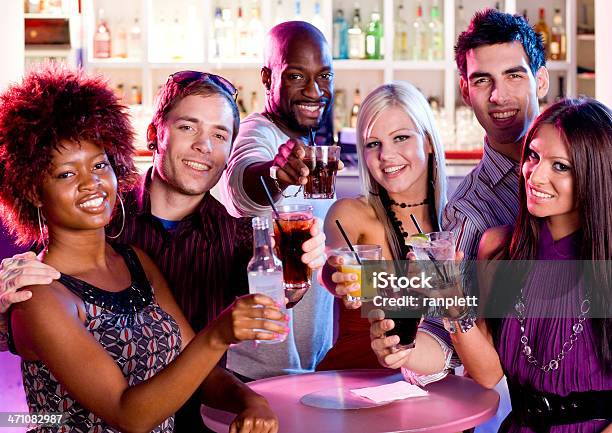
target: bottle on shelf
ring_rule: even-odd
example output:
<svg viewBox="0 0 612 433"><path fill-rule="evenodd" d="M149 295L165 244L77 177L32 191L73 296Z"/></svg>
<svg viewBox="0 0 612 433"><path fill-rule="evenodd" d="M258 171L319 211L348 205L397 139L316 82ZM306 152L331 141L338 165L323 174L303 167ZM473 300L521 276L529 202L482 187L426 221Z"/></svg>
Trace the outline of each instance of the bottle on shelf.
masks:
<svg viewBox="0 0 612 433"><path fill-rule="evenodd" d="M357 118L359 113L361 101L361 97L359 88L356 88L354 92L353 101L353 103L351 107L350 120L349 124L351 128L356 128Z"/></svg>
<svg viewBox="0 0 612 433"><path fill-rule="evenodd" d="M565 60L566 56L566 37L565 28L563 23L563 19L561 12L559 8L557 8L554 15L553 20L553 24L551 29L550 50L550 58L553 60Z"/></svg>
<svg viewBox="0 0 612 433"><path fill-rule="evenodd" d="M333 58L338 59L348 59L348 24L345 18L342 9L337 9L336 12L333 24L333 36L332 40L333 44L332 50Z"/></svg>
<svg viewBox="0 0 612 433"><path fill-rule="evenodd" d="M433 0L430 13L431 19L428 24L429 33L428 56L428 60L442 60L444 52L443 25L440 19L440 14L437 0Z"/></svg>
<svg viewBox="0 0 612 433"><path fill-rule="evenodd" d="M539 20L534 27L535 32L541 35L545 50L546 58L549 58L550 54L550 49L549 45L550 41L550 33L549 28L545 20L545 9L540 7L539 12Z"/></svg>
<svg viewBox="0 0 612 433"><path fill-rule="evenodd" d="M41 11L41 0L28 0L26 4L28 6L25 10L29 13L40 13Z"/></svg>
<svg viewBox="0 0 612 433"><path fill-rule="evenodd" d="M171 27L172 31L170 32L172 43L170 46L171 54L171 59L175 61L180 61L185 58L186 38L185 31L185 27L179 18L179 13L177 12L174 17L174 19Z"/></svg>
<svg viewBox="0 0 612 433"><path fill-rule="evenodd" d="M286 18L284 14L282 0L276 0L276 3L274 9L274 15L273 26L274 26L283 22L287 19Z"/></svg>
<svg viewBox="0 0 612 433"><path fill-rule="evenodd" d="M371 15L371 19L366 32L366 59L382 59L383 57L382 47L383 41L383 32L380 20L380 13L375 10Z"/></svg>
<svg viewBox="0 0 612 433"><path fill-rule="evenodd" d="M301 0L295 0L294 9L294 15L295 13L293 20L298 21L303 21L304 18L302 17L301 4Z"/></svg>
<svg viewBox="0 0 612 433"><path fill-rule="evenodd" d="M250 109L250 113L258 112L259 111L259 107L258 96L256 91L252 91L251 94L250 105L249 103Z"/></svg>
<svg viewBox="0 0 612 433"><path fill-rule="evenodd" d="M555 101L557 101L561 100L565 98L565 77L561 74L558 79L558 87L557 96L555 97Z"/></svg>
<svg viewBox="0 0 612 433"><path fill-rule="evenodd" d="M412 30L412 60L425 60L427 56L427 27L423 15L423 10L420 1L417 6L416 17L412 25L413 29Z"/></svg>
<svg viewBox="0 0 612 433"><path fill-rule="evenodd" d="M262 22L260 18L260 11L258 7L253 7L251 11L251 18L248 25L248 36L247 40L250 45L250 47L247 51L248 54L253 57L260 57L262 54L262 48L264 45L264 27Z"/></svg>
<svg viewBox="0 0 612 433"><path fill-rule="evenodd" d="M221 7L215 7L215 14L213 22L213 39L211 42L211 53L214 58L221 58L222 48L220 47L224 46L225 38L225 27L223 21L223 16Z"/></svg>
<svg viewBox="0 0 612 433"><path fill-rule="evenodd" d="M130 96L130 103L133 105L141 105L142 103L142 92L140 86L134 85L131 87Z"/></svg>
<svg viewBox="0 0 612 433"><path fill-rule="evenodd" d="M352 27L348 31L349 57L351 59L361 59L365 58L365 36L362 27L360 14L360 10L358 5L356 5L353 16Z"/></svg>
<svg viewBox="0 0 612 433"><path fill-rule="evenodd" d="M463 3L463 0L459 0L457 10L456 31L457 35L466 30L468 26L468 22L466 18L466 14Z"/></svg>
<svg viewBox="0 0 612 433"><path fill-rule="evenodd" d="M236 41L234 35L234 23L232 17L232 10L229 8L224 8L222 11L222 15L224 30L224 42L220 49L220 53L221 57L226 58L231 58L236 56Z"/></svg>
<svg viewBox="0 0 612 433"><path fill-rule="evenodd" d="M238 86L238 97L236 103L238 107L240 119L244 119L248 114L242 95L243 95L243 88L242 86Z"/></svg>
<svg viewBox="0 0 612 433"><path fill-rule="evenodd" d="M96 27L94 35L93 48L93 52L94 58L111 58L111 34L108 26L106 21L104 17L104 10L99 8L98 15L98 23Z"/></svg>
<svg viewBox="0 0 612 433"><path fill-rule="evenodd" d="M271 243L269 224L268 219L264 217L255 217L252 219L253 235L253 255L247 266L247 272L249 289L249 293L257 293L269 296L278 302L282 305L284 304L284 286L282 262L275 255ZM276 340L257 340L261 343L278 343L284 340L287 336L283 335ZM284 305L281 310L285 314L286 312Z"/></svg>
<svg viewBox="0 0 612 433"><path fill-rule="evenodd" d="M528 22L528 11L527 9L523 9L522 14L521 14L525 20L526 21Z"/></svg>
<svg viewBox="0 0 612 433"><path fill-rule="evenodd" d="M247 25L243 16L243 10L241 5L238 8L236 23L236 27L235 31L237 36L236 45L235 56L244 56L248 55L249 49L249 35Z"/></svg>
<svg viewBox="0 0 612 433"><path fill-rule="evenodd" d="M128 42L128 57L139 61L142 57L142 35L141 28L139 22L139 18L135 16L134 22L130 30Z"/></svg>
<svg viewBox="0 0 612 433"><path fill-rule="evenodd" d="M124 58L128 58L128 36L127 31L125 27L123 19L120 19L117 25L117 30L116 37L115 41L113 45L113 57Z"/></svg>
<svg viewBox="0 0 612 433"><path fill-rule="evenodd" d="M394 58L397 60L407 60L409 55L408 40L408 25L405 19L404 14L404 7L402 3L399 3L397 9L395 20L395 27L394 50Z"/></svg>
<svg viewBox="0 0 612 433"><path fill-rule="evenodd" d="M348 115L347 111L346 98L346 91L343 89L336 89L334 93L333 118L334 142L338 143L339 139L339 131L347 125Z"/></svg>
<svg viewBox="0 0 612 433"><path fill-rule="evenodd" d="M314 14L311 23L316 27L323 33L325 33L325 21L321 14L321 8L320 1L316 0L314 6Z"/></svg>

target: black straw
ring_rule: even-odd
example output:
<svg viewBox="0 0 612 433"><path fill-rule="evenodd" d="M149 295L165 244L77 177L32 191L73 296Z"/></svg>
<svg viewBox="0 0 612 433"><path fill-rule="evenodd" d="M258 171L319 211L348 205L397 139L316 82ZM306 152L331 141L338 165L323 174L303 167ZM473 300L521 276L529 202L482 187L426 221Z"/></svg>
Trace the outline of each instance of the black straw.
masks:
<svg viewBox="0 0 612 433"><path fill-rule="evenodd" d="M309 145L312 146L316 146L315 137L316 133L314 128L309 128Z"/></svg>
<svg viewBox="0 0 612 433"><path fill-rule="evenodd" d="M260 176L260 180L264 190L269 203L271 207L276 218L275 219L278 228L281 235L282 236L284 236L284 233L279 220L280 220L280 216L278 212L274 203L274 201L268 188L263 177L264 176Z"/></svg>
<svg viewBox="0 0 612 433"><path fill-rule="evenodd" d="M363 265L358 255L348 237L339 221L339 220L336 219L335 221L342 235L351 251L353 252L357 261L359 265Z"/></svg>
<svg viewBox="0 0 612 433"><path fill-rule="evenodd" d="M423 234L423 231L419 225L417 219L416 221L416 217L411 212L410 217L416 228L419 234Z"/></svg>

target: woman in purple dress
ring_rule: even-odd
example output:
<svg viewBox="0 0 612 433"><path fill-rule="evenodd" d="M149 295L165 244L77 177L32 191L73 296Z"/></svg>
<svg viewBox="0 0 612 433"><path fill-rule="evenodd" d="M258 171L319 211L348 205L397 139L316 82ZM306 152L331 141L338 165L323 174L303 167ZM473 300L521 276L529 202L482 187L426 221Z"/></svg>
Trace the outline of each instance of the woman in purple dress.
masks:
<svg viewBox="0 0 612 433"><path fill-rule="evenodd" d="M532 260L530 270L513 274L518 288L512 294L499 276L487 279L493 272L483 272L481 282L488 299L489 316L502 317L478 322L472 330L451 334L453 342L469 374L483 386L493 387L503 375L507 376L513 409L499 431L508 432L599 432L612 430L612 301L610 289L610 261L612 257L612 207L608 199L612 184L612 111L593 99L559 101L543 112L534 123L526 138L522 156L520 180L520 213L515 227L498 227L485 232L480 244L479 259L511 259L525 262L507 262L516 269ZM492 261L486 266L501 268L501 262Z"/></svg>

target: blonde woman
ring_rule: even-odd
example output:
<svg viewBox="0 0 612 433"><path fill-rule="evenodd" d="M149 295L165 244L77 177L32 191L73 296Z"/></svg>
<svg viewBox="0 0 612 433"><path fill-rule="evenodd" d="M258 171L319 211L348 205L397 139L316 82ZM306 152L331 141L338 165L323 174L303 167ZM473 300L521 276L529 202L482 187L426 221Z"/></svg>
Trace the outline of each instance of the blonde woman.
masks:
<svg viewBox="0 0 612 433"><path fill-rule="evenodd" d="M417 231L409 216L413 213L425 232L439 231L441 214L446 202L446 182L444 153L429 105L418 89L407 82L395 82L378 87L364 99L357 122L357 145L359 157L359 169L362 193L358 197L338 200L329 210L324 227L328 247L335 248L346 245L335 223L335 219L340 220L352 244L377 244L382 246L383 257L390 259L405 259L408 252L404 239ZM370 347L369 326L368 320L360 316L359 303L344 301L345 308L339 307L338 340L317 368L321 370L352 368L380 368L378 361ZM324 285L335 295L341 297L358 288L355 275L335 272L342 258L331 256L323 272ZM424 358L421 363L416 355L406 363L421 373L427 374L441 372L450 359L450 354L434 363ZM430 347L441 353L435 332L422 330L417 337L419 352Z"/></svg>

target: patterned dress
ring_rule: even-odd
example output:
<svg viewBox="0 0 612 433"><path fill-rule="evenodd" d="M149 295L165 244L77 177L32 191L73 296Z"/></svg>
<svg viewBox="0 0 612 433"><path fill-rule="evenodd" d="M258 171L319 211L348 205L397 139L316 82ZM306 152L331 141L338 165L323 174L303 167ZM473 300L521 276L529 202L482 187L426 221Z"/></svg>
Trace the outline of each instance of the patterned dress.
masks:
<svg viewBox="0 0 612 433"><path fill-rule="evenodd" d="M155 302L153 290L136 254L130 247L116 244L112 247L123 256L131 275L132 284L121 292L107 292L71 276L62 274L59 281L84 301L86 316L85 327L114 360L125 376L130 387L152 377L172 361L180 353L181 339L179 328L174 319ZM39 361L22 361L23 381L30 413L63 413L62 425L58 427L39 427L32 432L86 433L119 432L97 416L83 407L70 396L62 384L58 382L45 364ZM174 421L173 415L151 431L158 433L168 433L173 431Z"/></svg>

